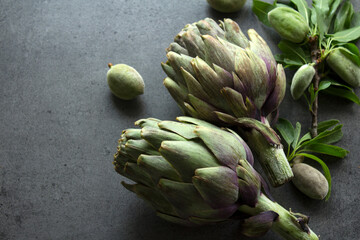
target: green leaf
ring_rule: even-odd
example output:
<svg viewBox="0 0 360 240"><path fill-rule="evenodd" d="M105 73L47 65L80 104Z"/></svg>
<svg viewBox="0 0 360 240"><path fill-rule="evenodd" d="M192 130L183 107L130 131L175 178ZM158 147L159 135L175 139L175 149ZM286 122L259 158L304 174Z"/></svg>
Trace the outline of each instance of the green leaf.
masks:
<svg viewBox="0 0 360 240"><path fill-rule="evenodd" d="M320 133L315 137L308 141L302 144L302 147L316 143L330 144L334 143L338 141L342 138L343 134L341 130L342 126L343 125L338 125L333 128L334 129L328 130L326 130Z"/></svg>
<svg viewBox="0 0 360 240"><path fill-rule="evenodd" d="M333 0L330 8L329 14L328 18L329 16L330 21L331 21L335 14L339 6L343 0Z"/></svg>
<svg viewBox="0 0 360 240"><path fill-rule="evenodd" d="M314 88L313 84L311 84L308 89L308 91L310 95L310 106L312 106L314 102L315 98L315 95Z"/></svg>
<svg viewBox="0 0 360 240"><path fill-rule="evenodd" d="M349 54L348 58L349 57L350 57L352 61L356 63L359 67L360 65L360 53L358 47L353 43L348 43L343 45L344 48L343 49L345 48Z"/></svg>
<svg viewBox="0 0 360 240"><path fill-rule="evenodd" d="M292 124L287 120L282 118L279 118L277 124L276 123L276 128L277 128L281 135L288 145L292 145L291 144L294 140L295 131Z"/></svg>
<svg viewBox="0 0 360 240"><path fill-rule="evenodd" d="M350 27L350 22L353 15L353 7L349 0L347 0L342 6L336 16L334 23L334 31L335 33L346 29Z"/></svg>
<svg viewBox="0 0 360 240"><path fill-rule="evenodd" d="M329 190L325 198L326 202L329 198L331 193L331 175L329 170L326 164L319 158L311 154L301 153L297 155L303 156L316 161L320 164L324 173L324 175L328 182L329 188Z"/></svg>
<svg viewBox="0 0 360 240"><path fill-rule="evenodd" d="M307 2L304 0L291 0L291 2L293 2L297 8L297 9L299 12L304 18L306 21L308 25L309 23L310 14L309 10L310 12Z"/></svg>
<svg viewBox="0 0 360 240"><path fill-rule="evenodd" d="M327 18L330 8L330 1L332 0L313 0L313 8L315 9L316 15L316 22L318 27L319 33L319 41L321 44L324 35L327 34L328 29L330 25L330 19Z"/></svg>
<svg viewBox="0 0 360 240"><path fill-rule="evenodd" d="M337 146L319 143L313 143L315 144L308 145L304 148L303 149L302 151L308 151L322 154L343 158L350 152L338 146Z"/></svg>
<svg viewBox="0 0 360 240"><path fill-rule="evenodd" d="M307 141L311 139L311 135L309 132L305 134L300 140L298 144L301 145L302 143Z"/></svg>
<svg viewBox="0 0 360 240"><path fill-rule="evenodd" d="M331 86L331 82L329 81L321 81L319 85L318 91L321 91L326 89Z"/></svg>
<svg viewBox="0 0 360 240"><path fill-rule="evenodd" d="M298 122L297 121L296 126L294 132L294 139L292 143L292 148L295 149L298 143L301 131L301 124Z"/></svg>
<svg viewBox="0 0 360 240"><path fill-rule="evenodd" d="M317 26L317 21L316 10L314 7L310 9L310 14L311 12L310 19L313 26Z"/></svg>
<svg viewBox="0 0 360 240"><path fill-rule="evenodd" d="M255 14L261 22L267 26L272 27L269 21L268 20L268 11L269 13L272 9L276 8L276 6L259 0L253 0L253 4L252 9Z"/></svg>
<svg viewBox="0 0 360 240"><path fill-rule="evenodd" d="M360 105L360 100L357 95L356 95L352 89L346 89L332 86L323 91L323 92L327 94L340 97L351 101L359 105ZM346 85L338 84L344 86ZM332 85L334 85L333 83Z"/></svg>
<svg viewBox="0 0 360 240"><path fill-rule="evenodd" d="M295 44L285 40L281 40L278 45L279 49L283 52L284 58L284 59L288 59L295 62L307 63L306 59L306 55L303 49L297 44Z"/></svg>
<svg viewBox="0 0 360 240"><path fill-rule="evenodd" d="M325 130L329 129L329 128L334 126L340 123L340 121L335 119L331 119L329 120L323 121L318 123L318 133L320 133L324 131Z"/></svg>
<svg viewBox="0 0 360 240"><path fill-rule="evenodd" d="M353 15L353 17L351 21L350 27L353 27L360 26L360 12L355 12Z"/></svg>
<svg viewBox="0 0 360 240"><path fill-rule="evenodd" d="M356 26L348 29L328 35L332 37L334 41L348 43L346 42L350 42L356 40L360 37L360 26Z"/></svg>

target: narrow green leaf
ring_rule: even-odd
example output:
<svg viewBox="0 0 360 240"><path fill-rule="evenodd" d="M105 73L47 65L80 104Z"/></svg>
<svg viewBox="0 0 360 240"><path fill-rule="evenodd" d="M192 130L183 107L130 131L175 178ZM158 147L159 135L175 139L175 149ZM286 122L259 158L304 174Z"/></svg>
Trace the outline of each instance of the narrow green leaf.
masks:
<svg viewBox="0 0 360 240"><path fill-rule="evenodd" d="M332 86L323 91L323 92L327 94L340 97L351 101L359 105L360 105L360 101L359 97L355 94L353 90L335 87ZM344 84L343 86L345 86Z"/></svg>
<svg viewBox="0 0 360 240"><path fill-rule="evenodd" d="M315 143L313 144L308 145L301 151L308 151L312 152L317 153L343 158L350 152L338 146L337 146L319 143Z"/></svg>
<svg viewBox="0 0 360 240"><path fill-rule="evenodd" d="M311 16L310 14L310 19L313 26L316 26L317 25L317 21L316 10L313 6L310 10Z"/></svg>
<svg viewBox="0 0 360 240"><path fill-rule="evenodd" d="M335 34L333 34L328 35L334 38L332 39L339 42L343 42L345 43L350 42L356 40L360 37L360 26L354 26L356 27L349 28L349 29L334 33Z"/></svg>
<svg viewBox="0 0 360 240"><path fill-rule="evenodd" d="M335 14L339 6L343 0L333 0L330 8L329 14L328 18L329 16L330 20L331 21Z"/></svg>
<svg viewBox="0 0 360 240"><path fill-rule="evenodd" d="M360 12L355 12L353 15L353 17L351 21L350 27L353 27L360 26Z"/></svg>
<svg viewBox="0 0 360 240"><path fill-rule="evenodd" d="M277 121L276 127L280 133L281 135L288 145L291 145L294 139L295 131L292 124L287 120L282 118L279 118L278 123Z"/></svg>
<svg viewBox="0 0 360 240"><path fill-rule="evenodd" d="M268 15L267 15L272 9L276 8L276 6L259 0L253 0L253 4L252 9L255 14L261 22L267 26L271 27L271 25L269 21L268 20Z"/></svg>
<svg viewBox="0 0 360 240"><path fill-rule="evenodd" d="M340 121L335 119L332 119L324 121L318 123L318 133L320 133L340 123Z"/></svg>
<svg viewBox="0 0 360 240"><path fill-rule="evenodd" d="M316 13L316 19L319 32L319 42L321 43L324 36L327 32L330 25L330 18L329 20L328 15L330 8L330 1L332 0L313 0L313 8L315 9Z"/></svg>
<svg viewBox="0 0 360 240"><path fill-rule="evenodd" d="M296 126L294 132L294 139L292 143L292 148L295 149L298 143L301 131L301 124L298 122L297 121Z"/></svg>
<svg viewBox="0 0 360 240"><path fill-rule="evenodd" d="M350 22L353 15L353 7L349 0L347 0L341 7L339 11L336 16L334 23L334 33L341 31L350 27Z"/></svg>
<svg viewBox="0 0 360 240"><path fill-rule="evenodd" d="M358 47L353 43L348 43L342 46L347 50L347 51L350 55L351 60L355 62L359 67L360 65L360 53Z"/></svg>
<svg viewBox="0 0 360 240"><path fill-rule="evenodd" d="M307 2L304 0L291 0L291 2L293 2L297 8L297 9L299 12L304 18L309 25L309 20L310 16L309 9Z"/></svg>
<svg viewBox="0 0 360 240"><path fill-rule="evenodd" d="M343 134L341 130L342 126L343 125L339 125L335 126L332 130L326 130L320 133L315 137L308 141L303 144L302 143L302 147L316 143L330 144L334 143L338 141L342 138Z"/></svg>
<svg viewBox="0 0 360 240"><path fill-rule="evenodd" d="M331 192L331 175L329 169L325 163L319 158L311 154L301 153L297 155L303 156L316 161L320 164L324 173L324 175L328 182L329 188L329 190L325 198L325 200L328 200L330 196Z"/></svg>
<svg viewBox="0 0 360 240"><path fill-rule="evenodd" d="M311 135L309 132L305 134L300 140L298 144L299 145L301 146L302 144L303 143L311 139Z"/></svg>

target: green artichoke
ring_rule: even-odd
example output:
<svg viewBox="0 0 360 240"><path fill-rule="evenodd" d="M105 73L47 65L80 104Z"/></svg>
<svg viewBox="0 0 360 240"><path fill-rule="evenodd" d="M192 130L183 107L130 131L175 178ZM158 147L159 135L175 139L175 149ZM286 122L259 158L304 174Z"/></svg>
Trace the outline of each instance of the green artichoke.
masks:
<svg viewBox="0 0 360 240"><path fill-rule="evenodd" d="M266 42L252 28L248 32L250 42L235 22L227 18L219 26L214 20L208 18L186 26L176 37L167 50L168 61L162 64L163 69L168 76L163 83L185 114L219 125L230 126L242 126L243 134L253 151L257 154L267 176L273 186L278 186L290 180L293 176L290 166L282 148L279 137L269 125L269 121L276 121L278 114L278 107L283 99L286 86L286 78L282 65L277 64Z"/></svg>
<svg viewBox="0 0 360 240"><path fill-rule="evenodd" d="M307 226L307 217L300 214L294 214L286 210L278 204L269 199L265 182L252 166L253 158L251 151L244 141L232 130L223 130L206 122L189 117L178 117L178 122L172 121L162 121L155 119L142 119L136 122L142 129L125 129L119 141L118 150L114 157L115 171L137 183L129 184L122 182L123 186L151 204L156 210L159 217L171 222L188 226L201 225L220 222L241 217L241 232L247 236L259 236L264 234L271 228L286 239L300 240L309 239L319 239Z"/></svg>

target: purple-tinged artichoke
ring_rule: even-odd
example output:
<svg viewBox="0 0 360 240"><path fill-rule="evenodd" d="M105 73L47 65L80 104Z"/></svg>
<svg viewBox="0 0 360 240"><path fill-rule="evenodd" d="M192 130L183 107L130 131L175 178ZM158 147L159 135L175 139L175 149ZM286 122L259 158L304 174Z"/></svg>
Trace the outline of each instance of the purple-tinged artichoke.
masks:
<svg viewBox="0 0 360 240"><path fill-rule="evenodd" d="M308 219L305 215L291 213L276 203L269 199L265 182L252 166L253 162L253 156L248 146L236 133L229 129L223 130L215 126L200 120L188 117L178 117L178 122L172 121L162 121L155 119L142 119L136 122L141 128L124 130L119 141L118 150L114 157L115 170L120 174L134 181L135 185L122 182L123 186L151 204L156 210L159 217L171 222L188 226L201 225L220 222L233 219L240 219L241 233L247 236L260 236L272 229L286 239L293 240L319 239L307 226Z"/></svg>
<svg viewBox="0 0 360 240"><path fill-rule="evenodd" d="M187 25L176 37L167 50L168 61L161 64L168 77L164 79L164 84L185 114L219 125L230 126L241 126L244 131L243 136L248 142L252 150L256 153L269 180L273 186L279 186L290 180L293 176L290 166L282 148L279 137L269 125L269 121L276 121L279 106L284 97L286 85L286 78L282 65L277 64L266 42L252 28L248 32L250 40L248 40L234 21L226 19L219 25L212 19L207 19Z"/></svg>

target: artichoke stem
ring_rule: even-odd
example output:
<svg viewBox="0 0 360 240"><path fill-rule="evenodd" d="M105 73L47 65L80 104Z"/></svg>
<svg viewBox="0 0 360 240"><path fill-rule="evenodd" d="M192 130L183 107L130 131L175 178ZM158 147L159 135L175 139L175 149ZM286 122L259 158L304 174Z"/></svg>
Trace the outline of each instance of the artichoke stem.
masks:
<svg viewBox="0 0 360 240"><path fill-rule="evenodd" d="M282 236L285 240L317 240L320 238L308 227L306 222L301 225L301 219L306 220L306 218L301 218L306 216L300 214L296 214L301 216L300 217L283 208L282 206L277 203L270 200L264 194L260 193L256 207L252 208L246 205L239 206L239 211L252 215L256 215L262 212L268 211L272 211L276 212L279 216L273 223L271 229L275 232Z"/></svg>
<svg viewBox="0 0 360 240"><path fill-rule="evenodd" d="M272 146L257 130L253 129L246 133L247 141L252 151L256 154L264 172L266 174L267 178L273 187L278 187L289 181L293 178L293 173L289 163L282 147Z"/></svg>

